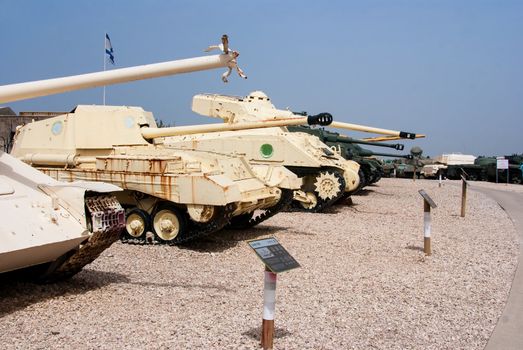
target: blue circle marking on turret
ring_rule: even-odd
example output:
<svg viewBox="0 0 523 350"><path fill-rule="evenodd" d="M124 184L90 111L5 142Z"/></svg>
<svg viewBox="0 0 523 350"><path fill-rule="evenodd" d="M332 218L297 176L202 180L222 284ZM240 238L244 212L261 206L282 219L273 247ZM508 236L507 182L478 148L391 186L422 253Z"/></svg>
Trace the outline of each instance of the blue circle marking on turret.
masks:
<svg viewBox="0 0 523 350"><path fill-rule="evenodd" d="M62 121L57 121L52 125L51 130L54 135L56 135L60 134L63 128L63 124Z"/></svg>

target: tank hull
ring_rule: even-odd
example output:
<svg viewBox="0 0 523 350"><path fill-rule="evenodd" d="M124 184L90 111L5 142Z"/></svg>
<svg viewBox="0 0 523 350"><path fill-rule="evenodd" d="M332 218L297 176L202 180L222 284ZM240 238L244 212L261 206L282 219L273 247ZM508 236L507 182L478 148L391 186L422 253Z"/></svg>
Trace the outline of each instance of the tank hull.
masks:
<svg viewBox="0 0 523 350"><path fill-rule="evenodd" d="M120 237L124 222L124 212L113 196L101 196L100 193L108 191L114 192L120 190L115 186L101 186L84 184L70 185L56 181L5 153L0 152L0 209L6 219L0 227L0 235L2 242L0 249L0 273L18 270L37 265L54 263L61 258L62 262L54 266L55 271L47 270L33 277L42 280L49 280L69 277L80 271L83 266L96 258L100 252ZM97 225L90 213L85 211L87 188L99 193L94 199L105 198L97 203L104 207L103 201L110 199L111 203L97 213L111 217L109 225ZM64 256L73 256L96 235L101 232L107 235L104 246L82 254L91 254L88 258L82 257L84 264L66 267ZM62 267L61 274L52 274ZM88 226L92 227L95 232L89 230Z"/></svg>
<svg viewBox="0 0 523 350"><path fill-rule="evenodd" d="M283 128L265 128L267 129L232 131L169 137L162 139L165 145L174 149L189 150L198 150L223 154L237 154L245 157L253 168L262 166L267 167L277 164L285 167L301 178L301 191L310 192L315 186L316 178L321 171L339 172L343 177L343 192L349 193L355 190L359 184L358 171L359 167L356 163L344 161L316 138L307 134L290 133ZM297 192L296 201L307 201L307 197Z"/></svg>

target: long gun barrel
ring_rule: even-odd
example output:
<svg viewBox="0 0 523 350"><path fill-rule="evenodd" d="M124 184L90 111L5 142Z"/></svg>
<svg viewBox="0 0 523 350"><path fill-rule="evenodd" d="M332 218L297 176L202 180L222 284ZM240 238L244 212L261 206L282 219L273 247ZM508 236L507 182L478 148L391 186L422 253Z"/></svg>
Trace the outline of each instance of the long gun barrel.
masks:
<svg viewBox="0 0 523 350"><path fill-rule="evenodd" d="M9 102L61 93L76 90L133 81L178 74L212 69L226 67L233 58L232 54L224 54L198 57L139 66L118 69L72 76L14 84L0 86L0 104Z"/></svg>
<svg viewBox="0 0 523 350"><path fill-rule="evenodd" d="M334 121L330 126L334 128L338 128L351 130L356 131L387 135L402 138L410 139L414 139L418 136L415 133L402 131L397 131L388 129L376 128L363 125L348 123Z"/></svg>
<svg viewBox="0 0 523 350"><path fill-rule="evenodd" d="M399 158L412 159L413 157L412 155L408 154L403 155L401 154L393 154L387 153L375 152L365 149L360 149L359 152L359 156L366 157L377 156L388 157Z"/></svg>
<svg viewBox="0 0 523 350"><path fill-rule="evenodd" d="M348 138L351 140L347 142L349 142L355 144L361 144L378 147L382 147L391 148L400 151L404 150L404 145L402 144L396 144L384 143L372 142L356 139Z"/></svg>
<svg viewBox="0 0 523 350"><path fill-rule="evenodd" d="M392 148L396 150L401 150L405 149L403 144L399 144L381 143L365 141L357 139L352 138L347 136L336 133L325 131L323 131L322 135L326 140L334 142L348 143L353 144L362 144L379 147L383 147Z"/></svg>
<svg viewBox="0 0 523 350"><path fill-rule="evenodd" d="M209 124L185 126L174 127L156 128L143 127L141 130L143 138L150 139L159 137L163 137L194 134L201 133L239 130L287 126L298 125L302 125L306 124L311 125L319 125L326 126L332 123L332 116L327 113L321 113L321 114L299 118L292 118L273 120L264 120L256 122L248 122L236 124L224 123L226 124Z"/></svg>

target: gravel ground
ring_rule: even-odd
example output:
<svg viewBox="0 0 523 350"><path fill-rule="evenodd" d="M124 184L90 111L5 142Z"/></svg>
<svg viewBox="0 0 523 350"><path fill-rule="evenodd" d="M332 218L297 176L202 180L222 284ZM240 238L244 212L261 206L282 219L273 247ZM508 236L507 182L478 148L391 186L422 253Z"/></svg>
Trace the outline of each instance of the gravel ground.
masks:
<svg viewBox="0 0 523 350"><path fill-rule="evenodd" d="M508 217L495 202L474 191L468 192L467 218L460 218L461 187L446 184L438 189L437 181L397 179L383 179L359 196L353 196L353 204L338 205L328 214L281 213L255 228L247 231L225 231L185 247L135 246L116 243L83 271L67 282L42 286L19 282L1 283L0 288L0 343L4 349L258 349L262 312L263 266L246 244L246 240L274 235L300 263L303 267L278 275L275 349L483 349L504 307L517 263L518 244L516 232ZM423 255L423 203L417 191L424 188L439 206L432 211L432 257Z"/></svg>

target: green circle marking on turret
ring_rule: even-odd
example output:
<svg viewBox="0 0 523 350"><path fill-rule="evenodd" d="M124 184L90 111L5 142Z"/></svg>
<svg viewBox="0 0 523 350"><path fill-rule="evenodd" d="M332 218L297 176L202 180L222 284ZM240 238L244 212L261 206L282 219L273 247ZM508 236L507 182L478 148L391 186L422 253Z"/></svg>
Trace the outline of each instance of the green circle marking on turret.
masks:
<svg viewBox="0 0 523 350"><path fill-rule="evenodd" d="M268 144L263 144L260 148L260 152L263 157L266 158L270 158L273 154L273 149L272 145Z"/></svg>
<svg viewBox="0 0 523 350"><path fill-rule="evenodd" d="M51 129L52 133L55 135L56 135L60 134L63 128L63 125L61 121L56 121L58 122L53 123Z"/></svg>

